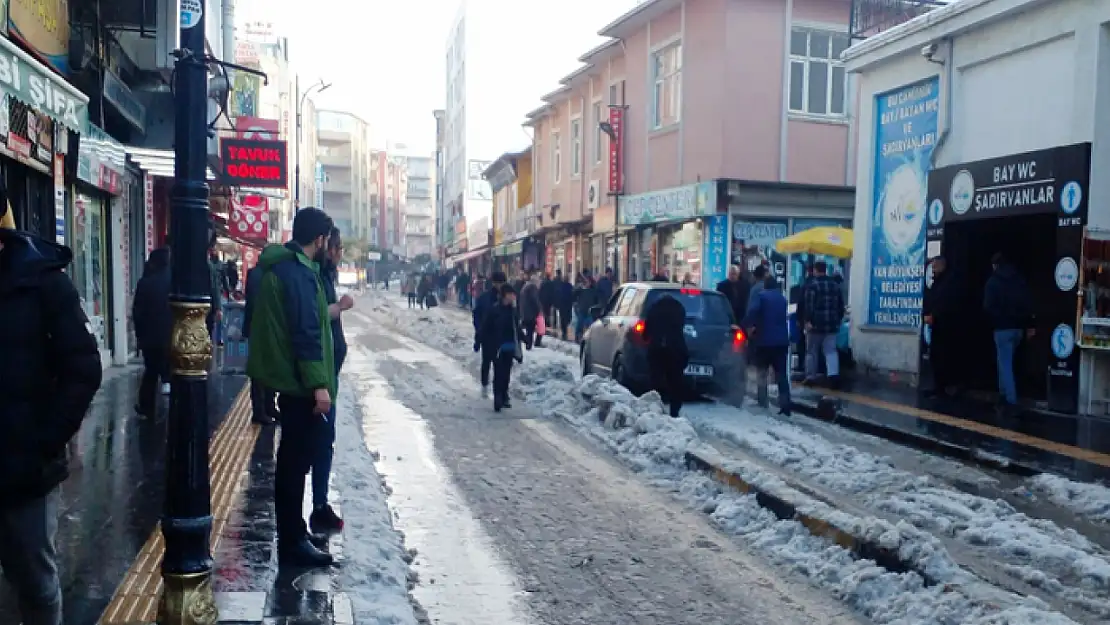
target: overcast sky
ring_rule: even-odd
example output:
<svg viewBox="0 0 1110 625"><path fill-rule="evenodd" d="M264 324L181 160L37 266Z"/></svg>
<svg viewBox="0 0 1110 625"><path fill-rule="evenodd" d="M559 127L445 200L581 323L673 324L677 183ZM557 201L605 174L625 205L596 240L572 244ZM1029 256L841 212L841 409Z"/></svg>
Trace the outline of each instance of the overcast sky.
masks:
<svg viewBox="0 0 1110 625"><path fill-rule="evenodd" d="M276 34L288 36L294 64L301 75L301 87L321 77L335 85L315 99L319 106L352 111L370 122L376 143L405 143L413 153L434 151L434 121L432 110L444 107L447 35L459 7L459 0L238 0L236 7L238 23L256 19L274 22ZM505 151L524 147L528 137L518 128L526 113L540 102L539 97L558 86L558 80L578 67L577 57L603 41L595 32L636 4L638 0L562 0L555 2L516 0L495 27L509 31L532 33L532 50L507 52L504 70L522 92L531 92L528 106L520 111L520 96L500 116L505 126L493 130L498 136L518 138L516 145L504 145ZM508 105L495 92L467 105L504 108ZM482 41L479 45L499 46L496 40ZM501 0L469 0L477 3Z"/></svg>

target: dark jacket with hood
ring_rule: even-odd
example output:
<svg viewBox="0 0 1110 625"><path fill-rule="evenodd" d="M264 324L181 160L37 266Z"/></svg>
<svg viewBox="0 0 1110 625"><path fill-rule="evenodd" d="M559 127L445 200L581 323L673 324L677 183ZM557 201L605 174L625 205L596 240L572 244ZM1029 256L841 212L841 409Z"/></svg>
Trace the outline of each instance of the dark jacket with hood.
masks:
<svg viewBox="0 0 1110 625"><path fill-rule="evenodd" d="M146 354L160 354L164 357L168 357L173 322L169 300L171 288L170 253L169 248L160 248L152 251L146 264L142 278L138 282L134 295L132 314L135 333L139 349Z"/></svg>
<svg viewBox="0 0 1110 625"><path fill-rule="evenodd" d="M254 300L249 341L247 372L250 379L258 381L267 388L298 397L311 397L316 389L327 389L335 397L337 383L333 340L329 321L326 293L317 264L306 256L303 247L293 241L284 245L271 244L263 250L259 262L263 275Z"/></svg>
<svg viewBox="0 0 1110 625"><path fill-rule="evenodd" d="M4 355L0 367L0 508L17 505L47 494L68 477L66 446L78 430L102 380L102 367L99 351L75 287L63 271L73 258L70 249L25 233L0 228L0 354Z"/></svg>
<svg viewBox="0 0 1110 625"><path fill-rule="evenodd" d="M686 312L681 302L669 295L664 295L650 306L645 316L643 337L648 343L651 349L665 349L677 356L684 357L688 354L684 331Z"/></svg>
<svg viewBox="0 0 1110 625"><path fill-rule="evenodd" d="M1033 304L1031 292L1025 280L1012 265L1002 263L985 284L983 307L995 330L1030 329L1034 324Z"/></svg>

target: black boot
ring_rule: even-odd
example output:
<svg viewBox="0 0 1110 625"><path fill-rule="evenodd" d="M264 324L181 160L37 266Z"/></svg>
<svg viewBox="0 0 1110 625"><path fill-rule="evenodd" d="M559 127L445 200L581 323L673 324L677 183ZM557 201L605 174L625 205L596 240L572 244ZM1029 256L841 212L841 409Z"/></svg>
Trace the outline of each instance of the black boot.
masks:
<svg viewBox="0 0 1110 625"><path fill-rule="evenodd" d="M329 554L320 550L312 543L307 536L296 543L285 545L279 543L278 553L279 565L283 566L304 567L323 567L330 566L334 561L333 557Z"/></svg>

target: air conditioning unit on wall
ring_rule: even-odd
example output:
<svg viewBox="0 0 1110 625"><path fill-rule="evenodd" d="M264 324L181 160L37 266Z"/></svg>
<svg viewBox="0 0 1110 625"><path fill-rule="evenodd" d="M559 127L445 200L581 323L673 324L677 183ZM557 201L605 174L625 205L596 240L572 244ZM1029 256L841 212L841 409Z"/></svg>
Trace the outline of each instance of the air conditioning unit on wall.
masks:
<svg viewBox="0 0 1110 625"><path fill-rule="evenodd" d="M598 208L600 201L600 196L601 192L599 180L591 180L588 189L587 206L589 210L594 210Z"/></svg>

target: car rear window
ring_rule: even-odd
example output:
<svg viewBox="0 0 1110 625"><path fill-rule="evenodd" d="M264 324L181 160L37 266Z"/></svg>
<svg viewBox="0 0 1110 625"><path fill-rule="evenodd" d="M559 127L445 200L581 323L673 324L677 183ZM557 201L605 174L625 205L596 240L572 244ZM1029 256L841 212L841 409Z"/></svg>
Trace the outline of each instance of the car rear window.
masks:
<svg viewBox="0 0 1110 625"><path fill-rule="evenodd" d="M693 289L672 290L668 289L657 289L649 292L645 301L643 311L647 310L657 301L663 297L668 295L678 300L683 306L686 312L687 319L695 319L706 323L726 325L733 323L731 306L723 295L714 291L704 291Z"/></svg>

